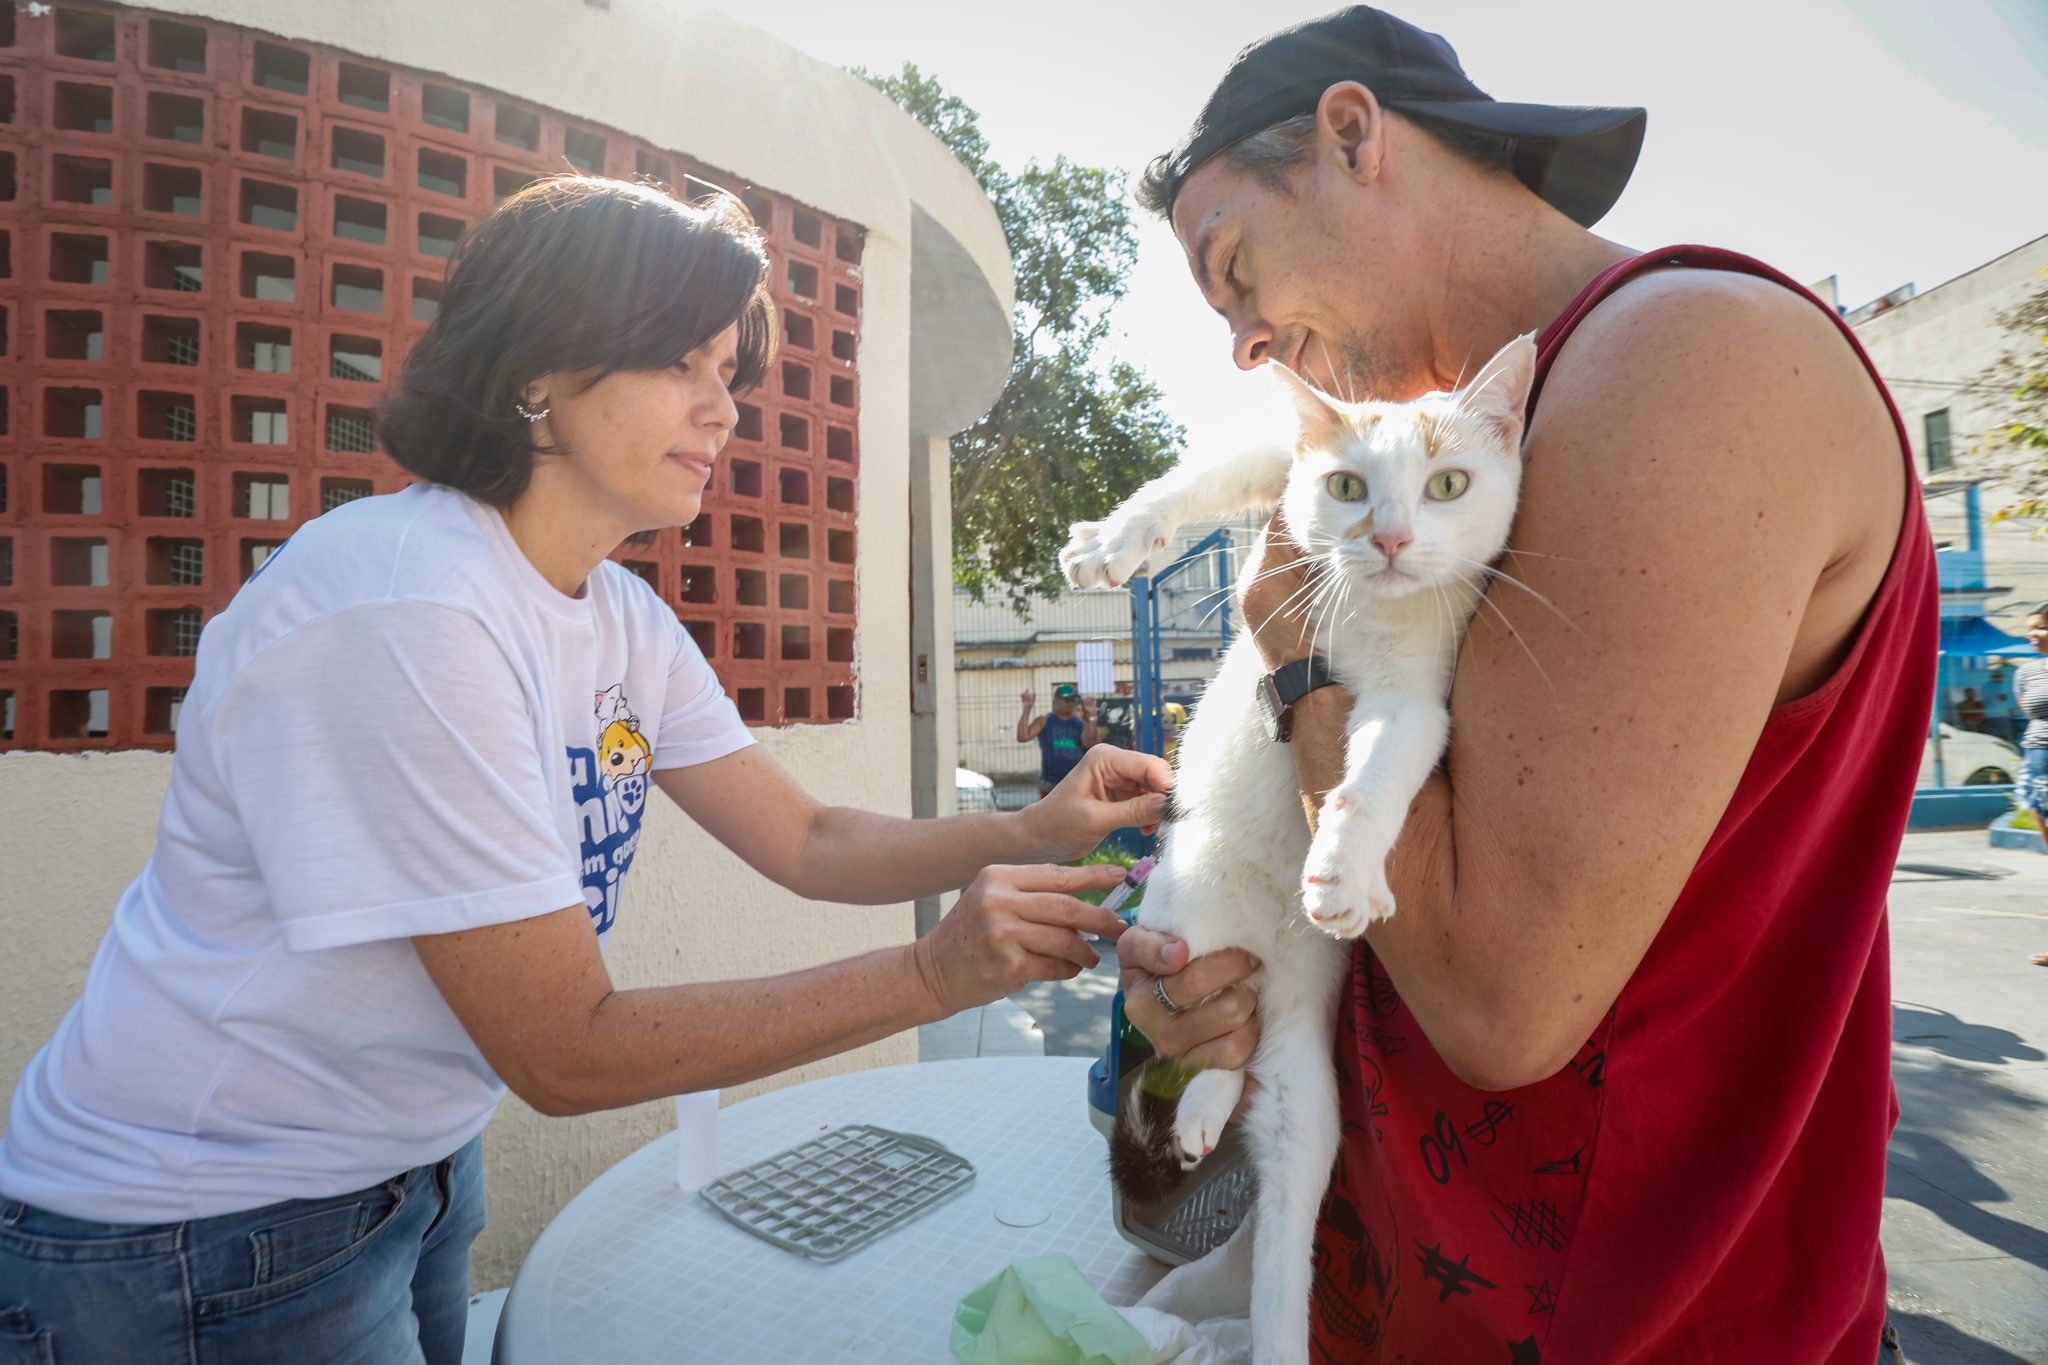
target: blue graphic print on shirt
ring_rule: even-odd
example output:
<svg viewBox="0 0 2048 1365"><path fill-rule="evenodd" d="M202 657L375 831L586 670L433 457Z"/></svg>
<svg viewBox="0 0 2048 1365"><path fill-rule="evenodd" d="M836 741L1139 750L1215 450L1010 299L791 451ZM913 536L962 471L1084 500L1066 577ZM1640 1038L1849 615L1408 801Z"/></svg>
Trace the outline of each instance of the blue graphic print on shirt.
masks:
<svg viewBox="0 0 2048 1365"><path fill-rule="evenodd" d="M597 751L570 746L568 752L580 840L581 877L587 906L600 936L615 922L624 880L636 850L648 788L651 748L641 731L619 684L595 695L599 743Z"/></svg>

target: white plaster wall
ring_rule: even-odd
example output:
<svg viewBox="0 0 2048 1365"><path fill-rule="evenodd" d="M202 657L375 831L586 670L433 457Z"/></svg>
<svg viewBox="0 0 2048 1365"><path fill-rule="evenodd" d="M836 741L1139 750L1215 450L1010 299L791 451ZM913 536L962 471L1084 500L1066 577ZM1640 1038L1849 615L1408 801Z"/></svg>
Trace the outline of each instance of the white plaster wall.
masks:
<svg viewBox="0 0 2048 1365"><path fill-rule="evenodd" d="M2048 267L2048 237L2042 237L1857 325L1856 333L1885 379L1900 410L1923 474L1926 466L1925 415L1933 410L1949 410L1952 453L1962 458L1998 418L1998 395L1972 390L1982 372L2016 344L1999 326L1996 317L2047 282L2041 272ZM1986 582L2011 589L2011 600L2024 605L2048 598L2048 539L2035 539L2030 526L1986 525ZM1963 500L1950 496L1928 505L1937 539L1964 543ZM1992 483L1981 491L1986 515L2010 500L2008 491ZM2017 634L2018 617L2008 614L1998 619Z"/></svg>
<svg viewBox="0 0 2048 1365"><path fill-rule="evenodd" d="M1007 358L1012 284L1000 223L979 188L941 144L866 85L730 18L657 0L616 0L605 10L574 0L493 0L486 23L474 11L385 0L174 0L151 8L209 17L475 83L647 138L865 227L858 563L860 718L853 723L758 732L769 749L821 800L895 814L912 813L909 654L911 221L914 202L983 273L982 294L959 303L982 321L976 335ZM172 758L147 752L73 757L35 753L0 755L0 981L0 1093L10 1093L21 1069L75 998L118 895L147 859ZM608 961L620 987L773 974L909 940L912 909L811 906L761 880L666 804L652 805ZM509 1098L485 1135L491 1222L476 1250L475 1286L508 1285L531 1241L567 1199L612 1163L673 1124L666 1103L575 1119L546 1119ZM727 1099L832 1072L916 1061L912 1032L730 1093ZM945 574L951 545L937 550Z"/></svg>

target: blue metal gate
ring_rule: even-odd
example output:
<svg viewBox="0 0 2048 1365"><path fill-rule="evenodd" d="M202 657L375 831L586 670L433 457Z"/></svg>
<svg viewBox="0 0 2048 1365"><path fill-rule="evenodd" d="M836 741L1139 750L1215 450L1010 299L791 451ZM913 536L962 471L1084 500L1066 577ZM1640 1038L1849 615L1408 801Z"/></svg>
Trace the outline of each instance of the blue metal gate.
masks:
<svg viewBox="0 0 2048 1365"><path fill-rule="evenodd" d="M1210 555L1215 565L1214 591L1193 599L1199 625L1213 613L1220 623L1214 657L1219 659L1231 640L1231 535L1221 527L1211 532L1156 574L1138 576L1130 582L1133 657L1134 747L1154 755L1165 752L1161 718L1164 701L1164 640L1175 618L1190 611L1189 605L1169 606L1168 586Z"/></svg>

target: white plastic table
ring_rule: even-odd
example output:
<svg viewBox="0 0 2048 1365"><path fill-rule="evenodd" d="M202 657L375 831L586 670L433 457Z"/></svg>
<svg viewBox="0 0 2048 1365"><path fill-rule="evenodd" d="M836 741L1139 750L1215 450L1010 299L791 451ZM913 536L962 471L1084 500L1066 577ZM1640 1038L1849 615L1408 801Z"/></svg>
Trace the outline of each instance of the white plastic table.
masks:
<svg viewBox="0 0 2048 1365"><path fill-rule="evenodd" d="M1065 1252L1110 1304L1126 1307L1168 1269L1124 1242L1110 1221L1105 1143L1087 1119L1085 1059L1021 1057L926 1063L835 1076L760 1096L722 1109L717 1130L719 1172L729 1172L844 1124L865 1122L933 1138L973 1162L978 1175L966 1191L836 1262L820 1264L747 1234L676 1183L675 1134L665 1135L612 1167L572 1200L531 1248L506 1302L495 1341L494 1365L572 1365L576 1362L714 1362L718 1365L915 1365L947 1363L952 1311L961 1297L1013 1261L1048 1252Z"/></svg>

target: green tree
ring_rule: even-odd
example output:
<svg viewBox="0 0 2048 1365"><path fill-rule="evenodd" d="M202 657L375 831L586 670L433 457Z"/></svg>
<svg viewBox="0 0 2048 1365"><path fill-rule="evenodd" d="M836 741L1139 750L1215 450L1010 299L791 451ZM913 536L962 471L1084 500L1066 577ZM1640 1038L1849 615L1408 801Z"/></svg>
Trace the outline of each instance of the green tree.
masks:
<svg viewBox="0 0 2048 1365"><path fill-rule="evenodd" d="M2048 530L2048 283L2044 283L2018 304L1997 316L2001 327L2013 341L2012 349L1979 377L1978 383L1996 390L2004 397L1995 423L1972 453L1970 472L1988 474L2014 493L2015 502L1994 512L1992 521L2021 520L2045 523L2040 530Z"/></svg>
<svg viewBox="0 0 2048 1365"><path fill-rule="evenodd" d="M987 415L951 442L955 580L979 601L1000 595L1021 613L1031 595L1056 596L1062 587L1055 560L1073 522L1095 519L1171 463L1186 434L1165 412L1160 394L1139 369L1106 354L1112 308L1124 296L1137 242L1120 173L1074 163L1063 156L1010 173L994 160L973 109L911 63L892 75L856 72L939 137L976 178L995 205L1012 255L1016 294L1014 366L1005 389Z"/></svg>

